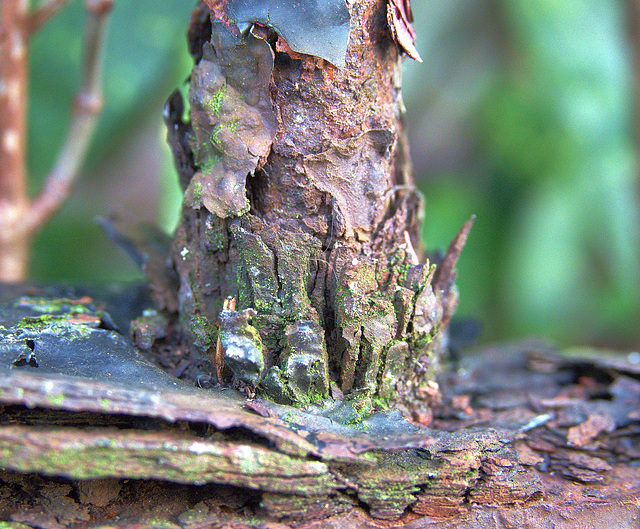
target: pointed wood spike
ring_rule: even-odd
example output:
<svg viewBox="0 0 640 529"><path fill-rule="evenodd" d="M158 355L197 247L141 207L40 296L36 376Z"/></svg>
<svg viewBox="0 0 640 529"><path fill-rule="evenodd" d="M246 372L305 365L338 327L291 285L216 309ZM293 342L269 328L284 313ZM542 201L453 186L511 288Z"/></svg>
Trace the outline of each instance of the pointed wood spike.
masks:
<svg viewBox="0 0 640 529"><path fill-rule="evenodd" d="M461 228L451 243L442 261L435 271L433 286L434 291L448 289L455 273L455 267L462 250L466 243L467 238L477 216L474 213L465 223Z"/></svg>

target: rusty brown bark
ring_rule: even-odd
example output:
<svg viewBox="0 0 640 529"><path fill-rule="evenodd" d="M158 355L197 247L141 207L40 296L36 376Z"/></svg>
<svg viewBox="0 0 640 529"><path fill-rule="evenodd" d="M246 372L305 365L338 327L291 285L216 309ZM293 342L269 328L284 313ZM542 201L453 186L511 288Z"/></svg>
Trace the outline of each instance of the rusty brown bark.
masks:
<svg viewBox="0 0 640 529"><path fill-rule="evenodd" d="M304 403L363 390L367 400L380 406L428 400L434 396L433 377L438 368L446 326L457 303L453 267L461 246L456 244L441 271L420 252L419 231L422 201L413 181L403 124L400 85L401 53L385 0L371 0L349 3L351 26L344 65L336 66L326 60L292 51L282 37L257 24L243 39L234 41L220 19L227 15L215 1L215 17L203 3L194 11L189 32L190 48L195 59L190 88L191 123L181 122L183 104L177 93L169 100L166 115L171 143L185 193L185 203L174 240L173 256L180 279L179 301L181 322L186 339L219 364L221 348L232 374L219 382L260 387L263 394L283 403ZM221 311L226 297L237 298L238 311Z"/></svg>

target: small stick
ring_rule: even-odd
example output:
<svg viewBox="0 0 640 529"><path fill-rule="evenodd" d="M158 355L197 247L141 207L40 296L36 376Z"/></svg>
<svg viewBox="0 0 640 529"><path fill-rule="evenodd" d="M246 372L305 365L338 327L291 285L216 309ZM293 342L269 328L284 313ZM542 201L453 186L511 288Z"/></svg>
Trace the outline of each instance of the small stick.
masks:
<svg viewBox="0 0 640 529"><path fill-rule="evenodd" d="M25 30L25 22L28 16L28 0L0 0L0 281L14 281L23 279L28 251L28 242L23 238L14 236L15 227L20 225L28 205L28 198L26 188L26 160L28 69L28 36Z"/></svg>
<svg viewBox="0 0 640 529"><path fill-rule="evenodd" d="M59 209L70 193L71 187L78 175L81 164L89 147L92 134L96 124L98 115L102 107L102 77L101 72L103 48L107 17L113 6L113 0L86 0L87 14L83 84L76 97L71 123L66 139L53 169L47 178L44 187L32 204L24 223L23 232L31 233L38 229Z"/></svg>
<svg viewBox="0 0 640 529"><path fill-rule="evenodd" d="M24 22L28 15L28 2L24 0L0 0L0 224L10 224L19 218L27 203L25 170L26 166L26 126L28 67L28 39L24 29Z"/></svg>

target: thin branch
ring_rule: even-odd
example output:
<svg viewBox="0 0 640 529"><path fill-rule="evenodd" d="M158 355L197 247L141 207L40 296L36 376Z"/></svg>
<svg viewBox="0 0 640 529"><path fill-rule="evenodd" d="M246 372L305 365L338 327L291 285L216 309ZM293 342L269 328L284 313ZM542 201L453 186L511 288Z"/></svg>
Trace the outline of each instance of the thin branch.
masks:
<svg viewBox="0 0 640 529"><path fill-rule="evenodd" d="M28 2L24 0L0 0L0 200L1 206L0 217L4 220L7 207L22 209L27 201L25 179L27 90L28 76L28 49L24 23L28 12Z"/></svg>
<svg viewBox="0 0 640 529"><path fill-rule="evenodd" d="M85 54L83 78L83 84L76 98L69 131L52 172L48 175L45 185L40 194L33 202L24 223L23 228L25 232L32 233L41 227L58 210L69 195L72 185L76 179L82 162L87 152L102 104L102 59L107 18L113 4L112 0L88 0L86 4L87 12L87 25L85 40Z"/></svg>
<svg viewBox="0 0 640 529"><path fill-rule="evenodd" d="M29 35L31 35L38 31L41 27L50 21L70 0L46 0L41 2L29 16L27 21L26 30Z"/></svg>
<svg viewBox="0 0 640 529"><path fill-rule="evenodd" d="M28 37L25 30L25 22L28 15L28 0L0 0L0 281L16 281L23 278L28 251L28 242L14 236L15 227L19 225L28 206L28 199L26 191L26 126L28 75Z"/></svg>

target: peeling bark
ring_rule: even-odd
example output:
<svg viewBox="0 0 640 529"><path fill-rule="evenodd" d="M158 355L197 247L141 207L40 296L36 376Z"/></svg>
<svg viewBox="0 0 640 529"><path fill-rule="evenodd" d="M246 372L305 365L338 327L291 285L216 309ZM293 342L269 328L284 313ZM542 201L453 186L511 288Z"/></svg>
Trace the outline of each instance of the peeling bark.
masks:
<svg viewBox="0 0 640 529"><path fill-rule="evenodd" d="M368 414L363 391L356 391L327 407L302 409L261 399L245 399L238 392L224 387L204 389L180 380L153 364L116 330L113 322L129 322L149 301L122 291L104 305L84 292L68 288L42 289L26 286L0 288L0 520L29 521L38 526L49 526L44 520L80 518L92 527L119 517L121 524L149 514L149 488L165 483L152 495L164 509L157 515L181 527L263 527L270 522L298 528L333 523L337 527L473 527L539 526L552 515L556 527L611 526L592 522L601 515L637 523L637 505L640 494L640 397L639 366L634 355L587 349L558 351L538 341L487 349L461 359L458 369L439 376L443 397L431 410L432 428L404 420L397 409ZM256 346L257 335L246 327L254 308L239 312L227 302L221 324L221 343L231 336L246 338L226 348ZM284 349L290 361L300 349L321 358L323 351L310 344L320 330L310 323L288 325ZM151 341L156 333L153 315L146 311L134 328ZM158 358L156 349L149 356L166 368L182 370L183 353Z"/></svg>
<svg viewBox="0 0 640 529"><path fill-rule="evenodd" d="M182 100L174 92L166 111L170 142L186 196L174 241L173 258L180 278L179 313L185 340L209 355L215 366L218 320L225 298L236 298L238 310L256 310L248 325L259 332L263 357L259 362L260 378L235 377L235 384L258 385L260 392L281 403L304 404L361 390L380 407L423 400L438 368L446 326L457 303L456 289L448 279L444 288L433 288L436 264L417 255L422 200L413 183L403 127L400 88L400 49L394 40L403 20L387 16L387 4L380 0L350 3L350 32L344 63L340 68L323 59L294 51L274 29L255 23L243 37L230 19L234 6L212 1L215 17L203 3L194 10L189 30L190 49L195 61L189 93L190 123L181 122Z"/></svg>

